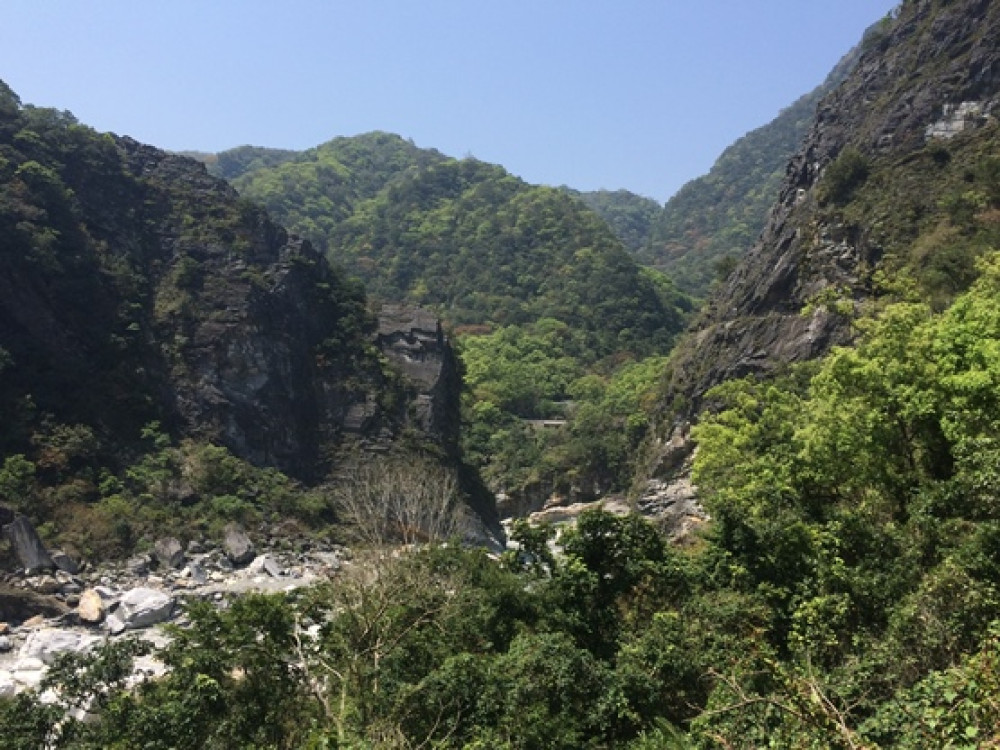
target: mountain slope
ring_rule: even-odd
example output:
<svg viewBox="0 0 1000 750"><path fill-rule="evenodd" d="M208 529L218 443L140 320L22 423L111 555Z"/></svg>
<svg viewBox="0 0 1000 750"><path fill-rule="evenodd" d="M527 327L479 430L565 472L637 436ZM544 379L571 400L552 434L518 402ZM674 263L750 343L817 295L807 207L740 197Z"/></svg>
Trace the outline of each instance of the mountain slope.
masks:
<svg viewBox="0 0 1000 750"><path fill-rule="evenodd" d="M642 274L608 229L578 201L555 190L528 185L497 166L470 159L454 160L382 132L349 138L338 138L277 166L249 171L233 181L243 196L261 202L285 224L325 248L331 259L362 279L375 296L386 301L409 301L431 306L453 325L517 325L549 316L588 333L590 346L601 356L623 349L633 351L663 350L680 327L687 303L664 282Z"/></svg>
<svg viewBox="0 0 1000 750"><path fill-rule="evenodd" d="M581 192L567 187L562 187L566 192L578 198L606 222L625 247L641 262L646 262L647 248L653 227L663 208L657 201L625 190L602 190Z"/></svg>
<svg viewBox="0 0 1000 750"><path fill-rule="evenodd" d="M813 358L853 338L852 319L866 311L872 298L925 297L944 305L976 278L975 258L998 241L996 174L1000 137L992 112L1000 84L1000 9L982 0L947 3L922 1L904 2L897 17L872 39L847 80L823 100L801 150L790 163L780 197L757 244L712 298L673 359L663 400L663 433L696 413L708 388L727 379L774 372L788 363ZM663 471L672 464L661 446L655 453Z"/></svg>
<svg viewBox="0 0 1000 750"><path fill-rule="evenodd" d="M817 103L844 79L860 55L860 46L847 54L819 86L790 105L769 123L748 133L724 150L708 173L685 184L665 205L651 227L648 240L636 256L640 261L668 273L686 293L704 297L715 278L727 271L723 266L745 254L765 226L768 211L779 191L787 162L799 146L811 123Z"/></svg>
<svg viewBox="0 0 1000 750"><path fill-rule="evenodd" d="M351 216L358 202L374 197L395 177L406 171L442 161L446 158L435 150L421 149L396 135L380 132L373 132L353 137L339 137L304 152L288 152L270 149L243 147L223 152L208 160L209 170L230 180L241 195L262 205L283 225L307 238L325 253L330 250L330 234L340 222Z"/></svg>
<svg viewBox="0 0 1000 750"><path fill-rule="evenodd" d="M641 357L666 353L693 306L664 275L639 267L606 224L582 202L563 190L529 185L498 166L471 159L452 159L382 132L350 138L338 138L273 167L258 166L233 180L243 196L263 202L278 218L325 249L330 260L364 281L373 298L383 303L416 303L433 309L455 333L471 385L465 401L464 450L495 492L513 495L528 491L532 500L514 506L535 507L557 492L564 497L587 497L628 480L631 470L627 455L638 434L640 391L648 390L647 368L627 377L614 403L604 401L602 383L614 381L615 371ZM535 430L532 421L554 418L559 430Z"/></svg>
<svg viewBox="0 0 1000 750"><path fill-rule="evenodd" d="M447 161L402 175L377 197L359 205L354 215L333 233L331 254L366 281L375 295L390 299L410 299L436 308L453 324L520 324L551 317L587 334L588 344L599 357L619 351L648 352L665 349L682 323L683 303L680 297L642 273L604 224L579 202L555 189L529 186L495 166L467 159Z"/></svg>
<svg viewBox="0 0 1000 750"><path fill-rule="evenodd" d="M405 405L385 410L377 404L396 401L400 385L374 351L375 322L367 310L363 290L332 269L307 242L292 239L260 209L195 162L127 139L99 134L77 123L68 113L23 106L5 86L0 92L0 283L0 398L6 413L23 417L4 421L0 445L6 452L26 451L33 436L49 422L87 425L111 454L138 438L143 425L156 420L174 434L222 443L239 456L310 478L318 477L343 436L398 432L405 422Z"/></svg>

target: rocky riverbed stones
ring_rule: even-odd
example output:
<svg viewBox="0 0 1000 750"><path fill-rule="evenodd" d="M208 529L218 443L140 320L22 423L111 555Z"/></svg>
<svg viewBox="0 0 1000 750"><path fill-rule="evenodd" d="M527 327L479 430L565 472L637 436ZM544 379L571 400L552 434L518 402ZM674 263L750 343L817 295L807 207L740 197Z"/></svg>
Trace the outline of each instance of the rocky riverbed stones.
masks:
<svg viewBox="0 0 1000 750"><path fill-rule="evenodd" d="M169 537L158 540L154 546L154 556L161 567L169 569L177 569L182 567L185 561L185 553L180 541L175 538Z"/></svg>
<svg viewBox="0 0 1000 750"><path fill-rule="evenodd" d="M231 563L238 567L249 564L256 557L256 549L243 527L236 523L231 523L226 526L223 532L223 549Z"/></svg>
<svg viewBox="0 0 1000 750"><path fill-rule="evenodd" d="M248 592L282 592L305 586L333 575L343 564L347 551L321 539L264 538L261 553L235 569L227 549L208 540L185 548L186 564L179 570L161 565L151 574L149 555L137 556L126 562L84 566L77 575L60 570L35 576L9 575L7 584L0 584L0 639L0 677L0 697L38 686L48 665L58 652L87 650L103 639L124 637L163 638L157 624L167 621L184 627L183 599L202 598L224 608L232 597ZM163 673L154 656L144 658L150 663L137 664L137 674ZM39 586L56 591L45 596L34 589Z"/></svg>
<svg viewBox="0 0 1000 750"><path fill-rule="evenodd" d="M115 614L124 624L126 628L131 629L147 627L171 619L176 601L174 597L158 590L146 587L139 587L128 591L121 598Z"/></svg>

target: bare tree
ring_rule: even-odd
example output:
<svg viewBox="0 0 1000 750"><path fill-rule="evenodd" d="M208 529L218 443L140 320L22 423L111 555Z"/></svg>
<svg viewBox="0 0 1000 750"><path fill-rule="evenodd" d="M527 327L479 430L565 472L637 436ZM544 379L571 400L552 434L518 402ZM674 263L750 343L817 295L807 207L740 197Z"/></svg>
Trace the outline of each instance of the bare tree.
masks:
<svg viewBox="0 0 1000 750"><path fill-rule="evenodd" d="M452 572L439 570L425 557L416 552L399 556L380 554L365 565L352 566L326 584L314 587L305 593L302 610L296 615L295 646L298 664L325 720L336 732L338 746L349 746L351 739L362 735L377 748L421 748L431 746L433 738L455 712L444 710L422 741L409 741L403 728L408 722L407 716L379 716L375 705L385 679L392 680L393 658L406 651L408 640L424 629L444 633L454 619L462 615L463 583ZM302 615L317 624L311 628L303 627Z"/></svg>
<svg viewBox="0 0 1000 750"><path fill-rule="evenodd" d="M334 501L339 515L350 525L360 541L375 546L397 543L408 544L441 542L461 532L467 511L462 501L455 473L429 458L389 455L356 460L335 488Z"/></svg>

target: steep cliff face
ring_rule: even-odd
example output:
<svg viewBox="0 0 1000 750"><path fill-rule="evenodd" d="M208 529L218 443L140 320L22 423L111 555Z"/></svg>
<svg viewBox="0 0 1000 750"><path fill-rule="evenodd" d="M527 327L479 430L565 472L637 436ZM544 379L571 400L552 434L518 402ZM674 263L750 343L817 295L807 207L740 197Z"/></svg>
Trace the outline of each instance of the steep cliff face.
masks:
<svg viewBox="0 0 1000 750"><path fill-rule="evenodd" d="M461 377L456 357L443 331L440 320L428 311L418 307L403 305L384 305L378 315L378 345L380 350L401 373L408 392L408 414L411 424L427 435L432 437L451 455L457 455L460 424L460 403L457 397L461 389Z"/></svg>
<svg viewBox="0 0 1000 750"><path fill-rule="evenodd" d="M912 249L949 222L949 198L978 187L978 164L998 154L994 113L1000 87L1000 6L987 0L911 0L902 4L895 17L868 35L860 60L844 83L822 101L802 148L789 164L779 198L757 243L711 300L675 354L663 401L662 443L653 451L652 473L669 473L690 446L676 439L703 404L705 391L726 379L748 375L766 375L790 363L812 358L852 339L851 320L873 296L887 292L876 271L912 275L919 291L929 292L936 248L917 253ZM969 246L960 261L968 267L977 250Z"/></svg>
<svg viewBox="0 0 1000 750"><path fill-rule="evenodd" d="M363 290L336 271L306 242L290 236L221 180L209 175L202 164L123 138L97 134L65 113L23 107L5 86L0 109L0 391L0 404L17 416L0 429L0 449L16 453L44 420L91 426L111 453L137 437L142 425L155 418L175 434L218 442L257 464L272 465L307 479L322 475L331 454L348 436L391 440L409 426L450 447L458 439L455 424L420 413L423 400L408 409L408 386L391 363L377 354L377 321L367 310ZM437 410L458 409L458 382L444 377L432 400ZM442 370L451 356L443 337L438 342Z"/></svg>

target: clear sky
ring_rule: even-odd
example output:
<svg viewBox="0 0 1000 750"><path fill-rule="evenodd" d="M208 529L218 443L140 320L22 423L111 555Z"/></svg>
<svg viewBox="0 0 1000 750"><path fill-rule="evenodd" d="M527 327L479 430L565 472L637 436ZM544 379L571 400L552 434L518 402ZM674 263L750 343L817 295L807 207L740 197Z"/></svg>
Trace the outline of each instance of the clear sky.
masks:
<svg viewBox="0 0 1000 750"><path fill-rule="evenodd" d="M0 77L27 103L71 110L82 122L169 149L216 151L243 144L303 149L341 135L386 129L453 156L472 156L500 164L530 182L570 186L584 190L625 188L664 201L688 180L706 172L723 148L817 85L869 26L895 8L896 0L300 0L4 0L0 13Z"/></svg>

